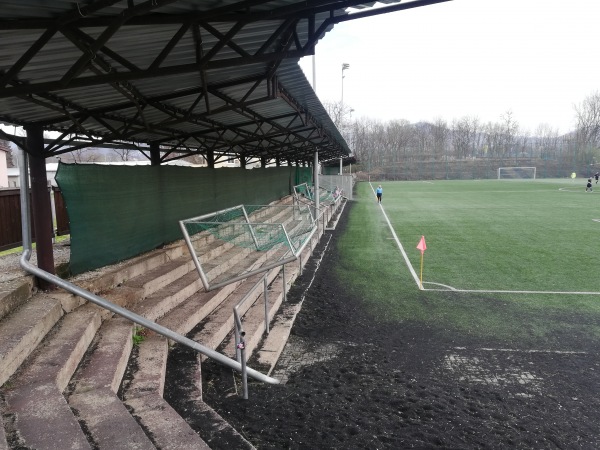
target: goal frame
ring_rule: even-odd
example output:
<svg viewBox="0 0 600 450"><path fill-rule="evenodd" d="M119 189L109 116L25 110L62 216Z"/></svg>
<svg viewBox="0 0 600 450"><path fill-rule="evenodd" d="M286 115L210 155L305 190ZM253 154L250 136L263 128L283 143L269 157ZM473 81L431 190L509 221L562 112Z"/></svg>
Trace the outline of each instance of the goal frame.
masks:
<svg viewBox="0 0 600 450"><path fill-rule="evenodd" d="M524 180L535 180L536 178L536 167L518 166L514 166L512 167L499 167L497 170L497 179L500 180L514 179L516 178L502 178L501 176L501 172L503 169L508 170L512 170L519 169L517 170L526 169L531 169L533 172L533 176L529 178L518 178L516 179Z"/></svg>

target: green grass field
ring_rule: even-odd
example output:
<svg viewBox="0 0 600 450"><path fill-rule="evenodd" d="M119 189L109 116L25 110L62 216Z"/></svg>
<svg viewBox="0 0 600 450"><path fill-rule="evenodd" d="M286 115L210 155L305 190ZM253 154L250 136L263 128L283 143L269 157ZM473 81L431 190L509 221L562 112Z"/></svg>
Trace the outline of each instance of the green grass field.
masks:
<svg viewBox="0 0 600 450"><path fill-rule="evenodd" d="M600 280L597 267L598 247L597 238L600 232L600 218L600 184L594 193L585 193L585 180L568 180L505 181L490 180L474 181L384 182L383 207L416 273L420 275L420 251L415 248L423 234L427 243L423 267L424 292L420 290L397 245L368 183L358 184L356 202L351 211L348 228L339 245L343 258L338 270L339 277L367 302L373 314L394 321L407 320L434 323L448 328L498 339L531 339L558 345L556 336L571 329L600 338ZM472 292L431 291L426 289L448 289L443 286Z"/></svg>

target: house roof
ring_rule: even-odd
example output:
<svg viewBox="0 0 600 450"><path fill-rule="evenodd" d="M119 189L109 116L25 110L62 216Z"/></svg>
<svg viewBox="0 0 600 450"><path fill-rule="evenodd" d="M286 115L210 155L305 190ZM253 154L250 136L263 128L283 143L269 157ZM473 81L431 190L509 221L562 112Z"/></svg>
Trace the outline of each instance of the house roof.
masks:
<svg viewBox="0 0 600 450"><path fill-rule="evenodd" d="M366 9L351 18L437 3L449 0L420 0L398 4L398 0L385 1L389 6L374 11L367 9L375 3L352 0L107 0L72 1L22 0L18 2L0 0L2 15L0 22L0 122L61 132L60 136L46 144L45 157L53 156L90 146L115 146L137 149L163 162L192 154L201 154L216 161L242 157L248 159L311 161L316 149L322 161L350 154L349 147L330 118L298 65L299 57L313 54L316 43L338 22L351 19L346 8ZM26 149L26 141L0 131L0 136L14 141Z"/></svg>

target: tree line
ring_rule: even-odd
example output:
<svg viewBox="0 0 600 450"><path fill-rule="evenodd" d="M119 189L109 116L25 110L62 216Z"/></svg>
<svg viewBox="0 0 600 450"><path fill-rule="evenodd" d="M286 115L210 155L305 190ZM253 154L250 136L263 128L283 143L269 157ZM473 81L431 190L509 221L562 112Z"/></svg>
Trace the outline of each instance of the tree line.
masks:
<svg viewBox="0 0 600 450"><path fill-rule="evenodd" d="M354 169L370 172L376 169L417 161L452 161L482 158L513 159L517 162L522 158L548 160L560 159L578 164L600 164L600 92L588 96L574 108L577 129L565 134L559 134L558 129L546 124L540 124L533 134L522 129L511 111L504 113L497 122L483 122L476 116L466 116L449 122L439 119L429 122L412 123L403 119L384 122L368 118L352 119L352 108L339 102L327 102L323 105L349 145L360 167Z"/></svg>

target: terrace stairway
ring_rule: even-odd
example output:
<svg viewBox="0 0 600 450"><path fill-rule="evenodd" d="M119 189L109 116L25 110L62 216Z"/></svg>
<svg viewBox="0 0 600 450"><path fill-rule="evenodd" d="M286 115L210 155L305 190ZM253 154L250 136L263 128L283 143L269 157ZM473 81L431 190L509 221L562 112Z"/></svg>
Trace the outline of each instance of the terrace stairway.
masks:
<svg viewBox="0 0 600 450"><path fill-rule="evenodd" d="M172 344L168 339L62 290L34 293L29 285L0 297L0 404L3 422L0 432L0 450L15 448L53 449L204 449L213 445L231 448L254 448L203 401L199 362L190 366L188 393L190 405L205 420L187 420L164 400L166 366ZM119 264L75 277L73 283L213 349L219 349L231 358L235 356L235 344L232 337L233 307L262 278L260 274L208 292L204 289L185 243L180 241ZM260 366L272 369L284 347L291 324L273 320L281 309L284 296L310 256L324 230L322 225L305 249L300 261L285 265L285 287L280 266L268 272L268 316L273 325L265 339L263 288L254 289L243 311L247 356L266 348ZM264 262L257 254L224 242L205 232L199 237L203 267L217 274L227 271L235 273L236 265L251 258L255 268ZM289 197L280 202L284 204L290 201Z"/></svg>

